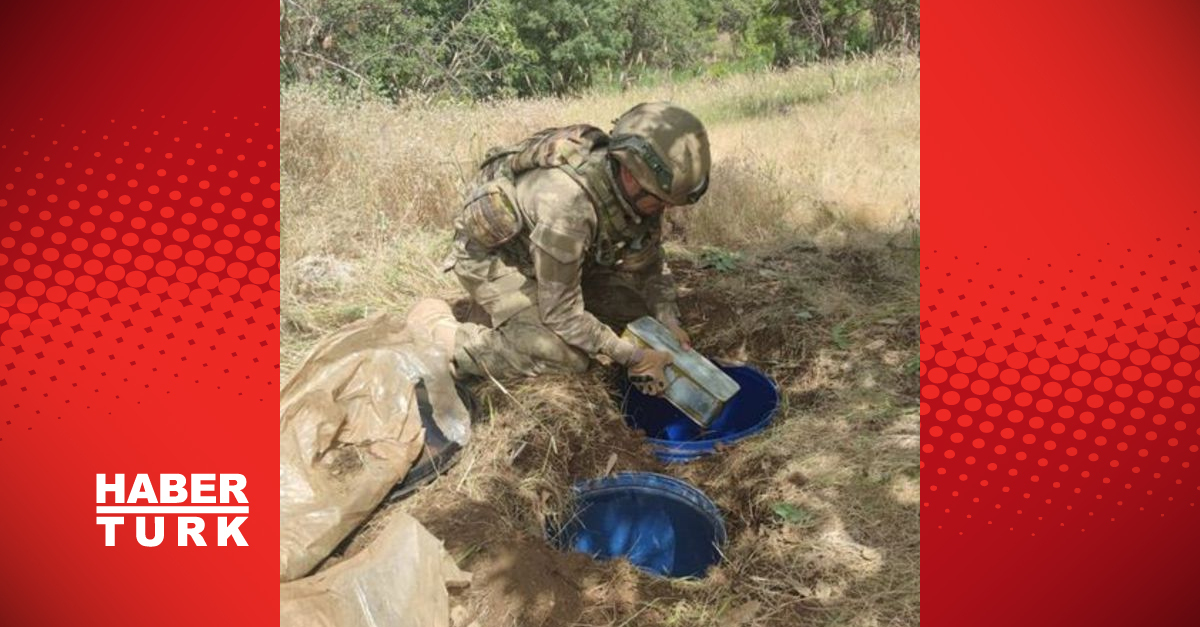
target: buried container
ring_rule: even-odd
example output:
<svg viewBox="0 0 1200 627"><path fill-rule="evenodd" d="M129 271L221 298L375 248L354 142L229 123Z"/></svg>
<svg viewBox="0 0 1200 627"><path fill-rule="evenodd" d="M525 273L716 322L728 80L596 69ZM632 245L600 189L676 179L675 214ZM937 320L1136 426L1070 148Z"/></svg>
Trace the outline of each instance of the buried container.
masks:
<svg viewBox="0 0 1200 627"><path fill-rule="evenodd" d="M579 482L574 485L574 502L564 525L551 531L551 540L561 548L587 553L598 559L625 558L640 569L651 574L669 577L703 577L708 568L721 560L720 548L727 538L722 516L714 504L695 487L669 476L642 472L622 472L609 477Z"/></svg>
<svg viewBox="0 0 1200 627"><path fill-rule="evenodd" d="M664 398L645 395L626 383L622 411L628 426L645 432L653 446L657 457L665 462L685 462L715 452L719 445L727 445L760 432L770 424L778 408L780 395L775 382L756 368L742 365L719 367L740 386L739 391L729 399L707 428L703 428Z"/></svg>

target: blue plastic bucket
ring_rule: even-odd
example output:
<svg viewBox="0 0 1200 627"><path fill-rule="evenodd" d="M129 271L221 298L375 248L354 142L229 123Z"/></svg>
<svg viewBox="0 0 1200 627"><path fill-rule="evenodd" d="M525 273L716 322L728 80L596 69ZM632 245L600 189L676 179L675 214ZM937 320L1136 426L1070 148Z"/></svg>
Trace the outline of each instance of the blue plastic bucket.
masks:
<svg viewBox="0 0 1200 627"><path fill-rule="evenodd" d="M560 548L587 553L598 559L625 558L646 573L667 577L703 577L709 567L721 560L720 548L727 538L722 516L714 504L696 488L675 478L654 473L624 472L608 477L580 482L574 485L574 503L564 525L550 535Z"/></svg>
<svg viewBox="0 0 1200 627"><path fill-rule="evenodd" d="M685 462L715 452L718 445L727 445L762 431L771 423L778 408L780 396L775 382L759 370L749 366L722 366L721 369L739 384L740 390L726 404L706 431L664 398L644 395L627 384L622 410L627 423L631 427L645 432L652 443L657 457L666 462Z"/></svg>

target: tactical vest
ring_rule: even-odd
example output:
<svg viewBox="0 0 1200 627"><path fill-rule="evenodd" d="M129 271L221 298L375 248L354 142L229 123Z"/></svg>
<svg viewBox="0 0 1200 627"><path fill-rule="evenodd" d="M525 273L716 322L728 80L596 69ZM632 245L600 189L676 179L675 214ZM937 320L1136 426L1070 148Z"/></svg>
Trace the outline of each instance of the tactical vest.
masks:
<svg viewBox="0 0 1200 627"><path fill-rule="evenodd" d="M532 226L532 221L516 200L515 183L518 176L533 169L556 168L565 173L583 189L594 207L598 226L595 240L591 243L592 261L603 266L637 266L643 257L654 252L661 233L659 216L644 218L637 224L629 220L615 194L610 161L605 150L610 138L602 131L590 125L575 125L543 130L517 144L489 150L473 183L475 188L468 196L461 215L463 228L472 239L486 248L510 253L519 259L526 256L523 250L505 250L522 244Z"/></svg>

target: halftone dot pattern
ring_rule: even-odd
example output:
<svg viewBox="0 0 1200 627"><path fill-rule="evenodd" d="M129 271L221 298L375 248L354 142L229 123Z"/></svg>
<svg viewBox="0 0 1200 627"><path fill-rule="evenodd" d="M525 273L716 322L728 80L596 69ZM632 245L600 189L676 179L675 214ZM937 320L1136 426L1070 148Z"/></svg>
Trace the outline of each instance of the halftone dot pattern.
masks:
<svg viewBox="0 0 1200 627"><path fill-rule="evenodd" d="M123 404L193 386L246 398L246 402L273 402L278 389L279 268L278 127L263 123L276 113L265 108L240 114L213 111L202 119L183 120L142 110L86 129L42 117L0 129L0 365L0 445L14 445L17 433L34 432L43 420L62 420L90 413L110 413Z"/></svg>
<svg viewBox="0 0 1200 627"><path fill-rule="evenodd" d="M925 253L922 272L936 274L939 287L922 299L920 358L922 513L940 529L958 534L987 529L1028 534L1056 530L1080 534L1098 525L1117 525L1134 517L1194 516L1200 495L1200 475L1192 466L1200 460L1200 361L1200 279L1200 248L1190 226L1185 231L1138 243L1110 242L1096 259L1078 258L1079 264L1048 263L1030 255L1020 264L991 262L987 245L973 258Z"/></svg>

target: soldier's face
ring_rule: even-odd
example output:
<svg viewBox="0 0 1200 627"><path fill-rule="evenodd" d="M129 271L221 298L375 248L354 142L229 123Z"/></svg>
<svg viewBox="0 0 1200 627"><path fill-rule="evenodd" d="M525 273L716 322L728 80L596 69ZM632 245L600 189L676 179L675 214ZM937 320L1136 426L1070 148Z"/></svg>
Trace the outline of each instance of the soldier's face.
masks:
<svg viewBox="0 0 1200 627"><path fill-rule="evenodd" d="M640 215L651 216L659 214L671 205L666 201L656 196L642 186L630 172L623 165L620 169L620 179L625 197Z"/></svg>

